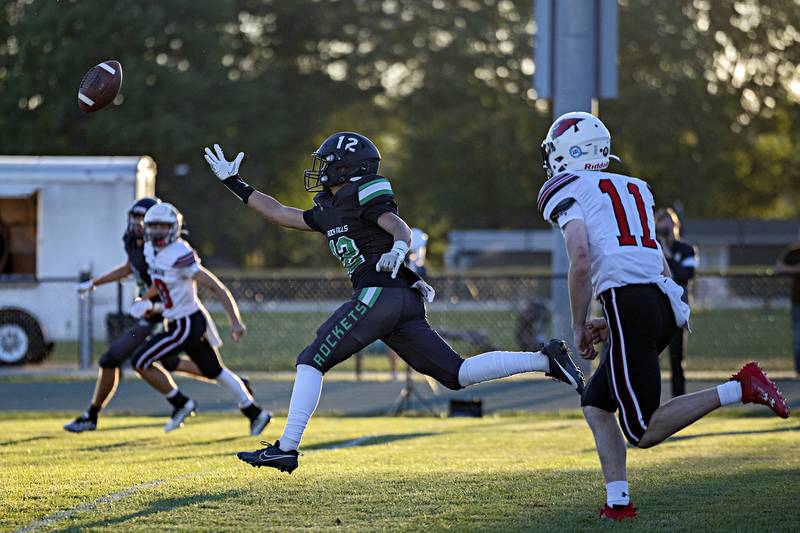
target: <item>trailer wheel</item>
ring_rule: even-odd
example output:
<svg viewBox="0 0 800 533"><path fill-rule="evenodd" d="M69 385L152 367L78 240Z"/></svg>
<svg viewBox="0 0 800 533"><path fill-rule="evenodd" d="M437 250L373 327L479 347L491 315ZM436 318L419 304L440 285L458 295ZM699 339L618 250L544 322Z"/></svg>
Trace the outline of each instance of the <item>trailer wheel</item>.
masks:
<svg viewBox="0 0 800 533"><path fill-rule="evenodd" d="M53 344L45 342L43 330L35 318L26 312L18 309L2 309L0 313L0 365L18 365L27 362L39 362L47 356Z"/></svg>

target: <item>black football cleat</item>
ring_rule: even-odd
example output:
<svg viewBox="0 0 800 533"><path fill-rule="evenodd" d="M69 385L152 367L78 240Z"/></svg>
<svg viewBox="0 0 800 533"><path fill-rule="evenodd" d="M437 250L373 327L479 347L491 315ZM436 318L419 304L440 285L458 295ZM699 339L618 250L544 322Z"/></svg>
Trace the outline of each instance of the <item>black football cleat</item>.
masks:
<svg viewBox="0 0 800 533"><path fill-rule="evenodd" d="M97 425L95 421L90 418L85 414L84 414L64 426L64 430L75 433L80 433L86 431L92 431L96 430Z"/></svg>
<svg viewBox="0 0 800 533"><path fill-rule="evenodd" d="M270 467L291 474L298 466L298 457L300 454L297 450L284 451L279 448L280 444L278 440L273 444L264 441L260 442L267 447L251 452L238 452L237 457L241 460L249 464L254 467Z"/></svg>
<svg viewBox="0 0 800 533"><path fill-rule="evenodd" d="M580 396L583 394L585 382L582 372L577 366L572 359L566 344L563 340L553 339L548 343L540 346L540 351L550 359L550 370L544 374L550 377L555 381L560 381L568 384L574 387Z"/></svg>

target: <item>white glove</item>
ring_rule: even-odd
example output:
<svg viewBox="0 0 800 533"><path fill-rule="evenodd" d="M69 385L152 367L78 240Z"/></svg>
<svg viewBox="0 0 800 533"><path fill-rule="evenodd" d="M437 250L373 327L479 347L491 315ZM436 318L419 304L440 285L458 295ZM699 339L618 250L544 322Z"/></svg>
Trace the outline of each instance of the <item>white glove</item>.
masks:
<svg viewBox="0 0 800 533"><path fill-rule="evenodd" d="M244 157L244 153L241 151L233 161L227 161L221 148L218 144L214 144L214 153L207 146L205 149L205 158L214 173L220 180L224 180L234 175L238 174L239 167Z"/></svg>
<svg viewBox="0 0 800 533"><path fill-rule="evenodd" d="M79 283L76 287L77 292L80 294L84 294L91 291L95 288L93 279L89 279L89 280Z"/></svg>
<svg viewBox="0 0 800 533"><path fill-rule="evenodd" d="M403 241L395 241L395 242L392 248L389 252L383 254L380 259L376 264L376 272L384 271L391 272L391 277L392 279L396 278L397 273L402 265L409 248L408 244Z"/></svg>
<svg viewBox="0 0 800 533"><path fill-rule="evenodd" d="M131 316L138 319L144 317L147 313L153 309L153 302L149 300L138 298L132 304L129 312Z"/></svg>
<svg viewBox="0 0 800 533"><path fill-rule="evenodd" d="M425 300L429 303L433 302L435 298L436 292L434 288L423 280L421 280L414 283L412 287L420 292Z"/></svg>

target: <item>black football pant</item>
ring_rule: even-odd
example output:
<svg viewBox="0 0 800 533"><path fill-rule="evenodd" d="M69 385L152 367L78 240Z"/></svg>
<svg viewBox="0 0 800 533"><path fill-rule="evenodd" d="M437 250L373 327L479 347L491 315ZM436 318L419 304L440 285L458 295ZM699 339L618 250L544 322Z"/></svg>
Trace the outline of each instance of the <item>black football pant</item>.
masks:
<svg viewBox="0 0 800 533"><path fill-rule="evenodd" d="M604 313L608 323L609 339L600 364L584 390L581 405L596 407L612 413L619 409L619 422L626 439L635 446L644 434L651 417L660 404L661 388L661 377L658 357L676 333L677 327L668 298L654 285L628 285L623 287L608 289L601 294Z"/></svg>
<svg viewBox="0 0 800 533"><path fill-rule="evenodd" d="M425 307L421 294L415 289L370 287L354 292L352 299L338 308L317 330L315 340L298 356L297 363L311 366L324 373L373 342L380 339L391 348L416 371L432 377L450 389L457 390L462 388L457 377L463 358L433 330L427 320Z"/></svg>
<svg viewBox="0 0 800 533"><path fill-rule="evenodd" d="M99 359L99 367L107 369L120 368L125 361L130 358L141 345L152 335L157 333L161 328L159 323L152 323L145 320L140 320L135 325L128 328L120 335L112 341L107 350ZM177 367L179 361L177 356L162 358L161 363L167 370L172 371Z"/></svg>
<svg viewBox="0 0 800 533"><path fill-rule="evenodd" d="M671 378L672 396L677 397L685 394L685 379L683 365L684 352L686 341L686 332L681 328L673 337L669 344L669 351L671 371Z"/></svg>
<svg viewBox="0 0 800 533"><path fill-rule="evenodd" d="M188 316L169 321L165 332L151 336L144 344L139 347L133 357L132 364L138 370L146 369L155 362L161 363L167 370L171 370L163 362L170 364L170 360L174 358L176 362L179 354L184 352L193 360L204 376L209 379L216 379L222 371L223 367L217 349L210 344L206 336L207 323L203 312L199 310Z"/></svg>

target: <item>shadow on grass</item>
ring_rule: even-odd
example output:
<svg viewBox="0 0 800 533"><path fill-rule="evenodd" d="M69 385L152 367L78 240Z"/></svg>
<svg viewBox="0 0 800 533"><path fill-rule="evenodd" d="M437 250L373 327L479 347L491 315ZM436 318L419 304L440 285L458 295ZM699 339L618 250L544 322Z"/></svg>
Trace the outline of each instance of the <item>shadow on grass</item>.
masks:
<svg viewBox="0 0 800 533"><path fill-rule="evenodd" d="M121 525L131 520L147 517L162 512L170 512L182 507L224 500L241 494L239 491L230 490L222 493L202 494L194 494L182 497L176 497L162 498L154 501L142 509L138 511L114 518L106 519L101 519L88 523L66 528L65 531L80 531L97 528L103 528L109 526Z"/></svg>
<svg viewBox="0 0 800 533"><path fill-rule="evenodd" d="M683 435L673 436L664 442L669 442L690 440L708 437L730 436L747 435L756 435L774 433L778 433L796 431L800 431L800 426L789 426L791 427L776 428L764 430L750 430L734 431L712 432L702 433L691 435Z"/></svg>
<svg viewBox="0 0 800 533"><path fill-rule="evenodd" d="M152 423L132 424L128 425L107 427L102 427L95 430L97 432L105 432L125 430L136 429L142 429L163 427L165 423L157 422Z"/></svg>
<svg viewBox="0 0 800 533"><path fill-rule="evenodd" d="M12 439L8 440L0 441L0 447L14 445L22 443L34 442L44 440L49 440L55 438L53 435L40 435L31 437L19 439Z"/></svg>
<svg viewBox="0 0 800 533"><path fill-rule="evenodd" d="M141 439L136 439L108 444L79 448L75 451L86 452L96 451L101 452L111 451L120 448L148 443L155 440L152 438L139 438Z"/></svg>
<svg viewBox="0 0 800 533"><path fill-rule="evenodd" d="M397 434L381 435L362 437L354 439L345 439L318 443L303 447L301 451L316 451L348 448L355 447L364 447L388 443L438 435L438 433L410 433L406 434Z"/></svg>
<svg viewBox="0 0 800 533"><path fill-rule="evenodd" d="M240 435L238 436L234 436L222 438L206 440L202 441L195 441L184 444L181 446L203 446L222 443L229 442L246 439L252 439L252 437L248 435ZM170 445L173 447L176 445Z"/></svg>

